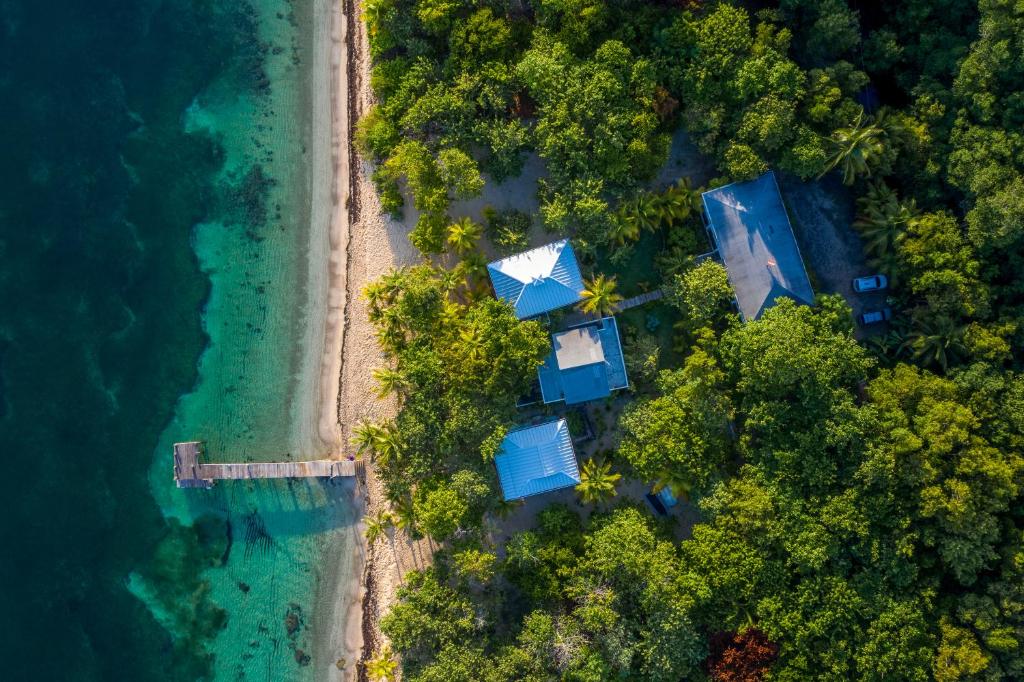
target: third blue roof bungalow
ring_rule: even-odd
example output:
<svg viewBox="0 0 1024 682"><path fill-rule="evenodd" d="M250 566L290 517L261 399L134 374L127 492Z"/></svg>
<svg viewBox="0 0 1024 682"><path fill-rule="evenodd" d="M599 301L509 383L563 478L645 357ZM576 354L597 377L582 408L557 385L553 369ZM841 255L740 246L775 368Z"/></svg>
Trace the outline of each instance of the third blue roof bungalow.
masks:
<svg viewBox="0 0 1024 682"><path fill-rule="evenodd" d="M577 485L581 479L569 429L565 419L559 419L538 425L523 427L509 432L503 441L495 458L495 463L504 499L513 500Z"/></svg>
<svg viewBox="0 0 1024 682"><path fill-rule="evenodd" d="M584 282L573 250L568 238L492 262L487 267L496 296L512 303L518 319L527 319L581 301Z"/></svg>
<svg viewBox="0 0 1024 682"><path fill-rule="evenodd" d="M728 275L743 320L756 320L782 296L810 305L814 303L814 294L773 172L769 171L755 180L734 183L706 192L702 196L708 228Z"/></svg>

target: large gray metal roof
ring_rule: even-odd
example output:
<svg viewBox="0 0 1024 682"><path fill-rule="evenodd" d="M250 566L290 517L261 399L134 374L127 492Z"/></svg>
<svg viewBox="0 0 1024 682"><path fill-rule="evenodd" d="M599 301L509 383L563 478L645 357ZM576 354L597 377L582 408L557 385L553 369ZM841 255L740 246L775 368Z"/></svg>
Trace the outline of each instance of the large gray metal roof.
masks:
<svg viewBox="0 0 1024 682"><path fill-rule="evenodd" d="M799 251L773 172L769 171L755 180L735 183L702 194L706 214L718 251L725 266L741 313L745 320L755 320L780 297L784 296L809 305L814 303L814 294Z"/></svg>

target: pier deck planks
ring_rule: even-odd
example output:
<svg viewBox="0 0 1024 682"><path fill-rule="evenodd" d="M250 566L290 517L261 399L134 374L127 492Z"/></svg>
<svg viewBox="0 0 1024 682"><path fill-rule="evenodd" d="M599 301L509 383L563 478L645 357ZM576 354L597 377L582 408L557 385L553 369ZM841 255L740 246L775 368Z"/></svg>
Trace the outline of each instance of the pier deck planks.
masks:
<svg viewBox="0 0 1024 682"><path fill-rule="evenodd" d="M198 441L174 443L174 476L179 488L209 488L218 480L274 479L287 478L327 478L356 476L356 462L349 460L317 460L298 462L200 463L202 444Z"/></svg>

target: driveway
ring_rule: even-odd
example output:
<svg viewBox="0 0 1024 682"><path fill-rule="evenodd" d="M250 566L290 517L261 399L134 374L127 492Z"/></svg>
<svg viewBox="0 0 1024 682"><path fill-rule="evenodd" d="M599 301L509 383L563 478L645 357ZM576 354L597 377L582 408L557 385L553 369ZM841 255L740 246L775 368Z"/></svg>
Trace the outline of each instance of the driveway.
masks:
<svg viewBox="0 0 1024 682"><path fill-rule="evenodd" d="M843 185L835 173L819 181L804 182L795 177L778 175L779 183L798 243L816 293L840 293L850 305L855 316L867 309L877 309L885 305L885 293L855 294L852 288L852 281L855 277L872 274L866 262L860 237L852 227L855 214L855 203L851 191ZM859 338L870 334L858 326L855 334ZM884 331L884 325L875 325L869 333Z"/></svg>

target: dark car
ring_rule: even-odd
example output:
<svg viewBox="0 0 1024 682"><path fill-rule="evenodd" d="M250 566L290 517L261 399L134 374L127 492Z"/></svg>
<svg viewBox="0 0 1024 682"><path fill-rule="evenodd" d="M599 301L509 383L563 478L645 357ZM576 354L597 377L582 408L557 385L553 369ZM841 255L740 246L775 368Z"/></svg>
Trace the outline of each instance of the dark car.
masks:
<svg viewBox="0 0 1024 682"><path fill-rule="evenodd" d="M861 325L869 325L889 321L892 316L891 308L887 307L882 309L866 311L858 316L858 320Z"/></svg>

